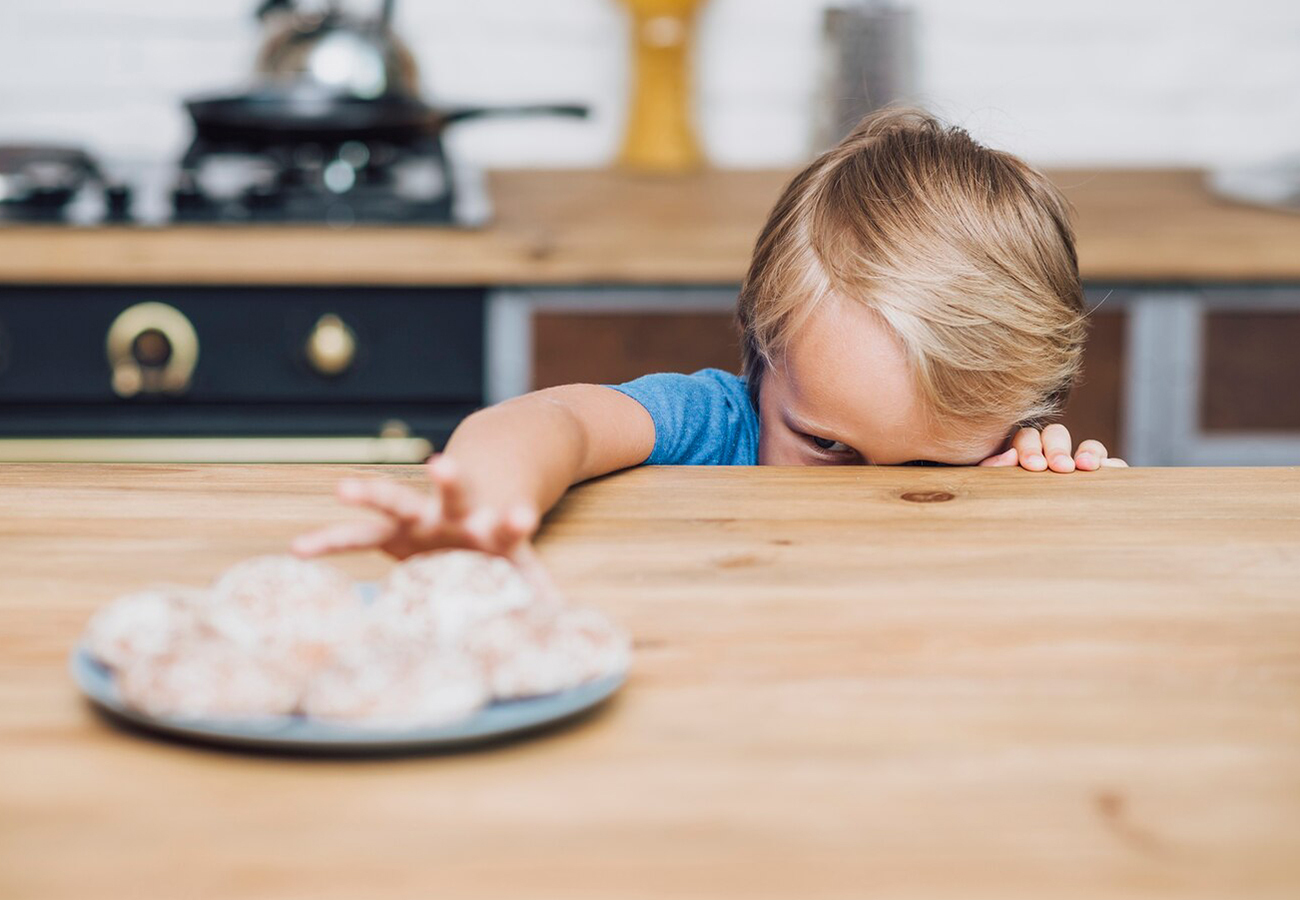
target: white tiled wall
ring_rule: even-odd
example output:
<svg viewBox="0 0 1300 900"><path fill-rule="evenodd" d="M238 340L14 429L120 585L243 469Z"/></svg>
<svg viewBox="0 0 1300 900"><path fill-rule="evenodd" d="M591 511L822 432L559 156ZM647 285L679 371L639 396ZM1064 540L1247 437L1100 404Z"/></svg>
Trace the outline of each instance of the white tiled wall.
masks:
<svg viewBox="0 0 1300 900"><path fill-rule="evenodd" d="M919 17L922 86L928 106L982 138L1042 163L1219 164L1254 160L1300 149L1300 3L1295 0L1088 0L914 0ZM187 132L179 97L236 83L247 74L258 35L249 0L0 0L0 141L57 139L85 143L112 157L171 158L183 147ZM465 102L586 101L595 108L592 119L490 121L460 126L453 143L460 156L485 165L591 165L606 162L617 148L626 91L625 19L615 0L398 0L398 26L420 59L429 95ZM821 11L831 0L711 0L700 25L697 106L703 140L714 163L741 166L785 165L803 158L809 149Z"/></svg>

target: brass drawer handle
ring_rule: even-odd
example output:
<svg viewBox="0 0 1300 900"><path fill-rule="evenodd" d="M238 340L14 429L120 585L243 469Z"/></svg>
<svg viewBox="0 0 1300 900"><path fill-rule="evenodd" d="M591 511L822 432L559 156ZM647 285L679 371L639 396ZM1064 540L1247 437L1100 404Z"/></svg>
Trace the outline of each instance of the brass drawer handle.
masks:
<svg viewBox="0 0 1300 900"><path fill-rule="evenodd" d="M314 371L323 376L330 377L341 375L351 367L356 355L356 341L354 333L338 315L329 312L319 318L308 337L305 348L307 359Z"/></svg>

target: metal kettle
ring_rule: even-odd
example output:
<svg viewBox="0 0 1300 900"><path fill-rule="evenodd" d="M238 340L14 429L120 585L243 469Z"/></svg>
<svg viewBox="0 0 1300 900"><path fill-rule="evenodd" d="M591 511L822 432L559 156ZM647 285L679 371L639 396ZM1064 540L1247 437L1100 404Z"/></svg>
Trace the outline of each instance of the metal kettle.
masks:
<svg viewBox="0 0 1300 900"><path fill-rule="evenodd" d="M367 17L345 12L336 0L305 9L293 0L264 0L255 13L267 31L255 62L258 78L273 82L303 84L362 99L399 95L414 97L419 95L418 70L412 54L390 29L394 0L383 0L376 14Z"/></svg>

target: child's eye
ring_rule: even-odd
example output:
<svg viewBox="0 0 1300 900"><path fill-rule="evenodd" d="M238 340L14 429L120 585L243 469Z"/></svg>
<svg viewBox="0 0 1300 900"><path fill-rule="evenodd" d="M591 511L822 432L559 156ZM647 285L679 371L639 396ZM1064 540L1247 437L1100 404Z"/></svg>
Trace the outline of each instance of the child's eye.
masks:
<svg viewBox="0 0 1300 900"><path fill-rule="evenodd" d="M840 453L853 452L846 444L830 439L809 435L808 438L815 446L824 451L830 453Z"/></svg>

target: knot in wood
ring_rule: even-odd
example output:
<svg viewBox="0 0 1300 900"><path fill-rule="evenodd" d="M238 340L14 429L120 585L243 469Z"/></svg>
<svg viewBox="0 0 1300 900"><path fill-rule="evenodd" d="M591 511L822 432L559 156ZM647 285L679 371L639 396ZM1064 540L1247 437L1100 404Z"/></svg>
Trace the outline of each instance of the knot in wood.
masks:
<svg viewBox="0 0 1300 900"><path fill-rule="evenodd" d="M946 491L908 491L901 494L901 499L905 501L919 503L933 503L950 501L954 499L955 495Z"/></svg>

